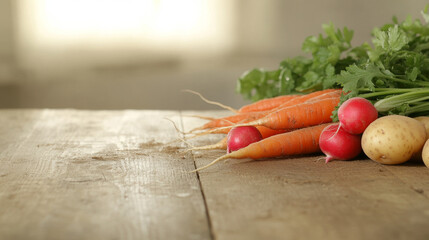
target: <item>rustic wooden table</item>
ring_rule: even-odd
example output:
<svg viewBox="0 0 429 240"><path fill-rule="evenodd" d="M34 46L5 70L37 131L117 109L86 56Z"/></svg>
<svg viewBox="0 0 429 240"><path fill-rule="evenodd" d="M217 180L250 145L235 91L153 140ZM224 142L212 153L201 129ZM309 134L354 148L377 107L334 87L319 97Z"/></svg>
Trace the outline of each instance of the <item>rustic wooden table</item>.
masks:
<svg viewBox="0 0 429 240"><path fill-rule="evenodd" d="M338 161L325 164L320 155L258 161L228 160L196 174L189 171L206 164L224 152L216 150L181 153L186 144L181 141L171 142L181 137L165 118L173 119L182 129L191 129L204 121L184 116L189 114L218 115L226 112L132 111L23 110L0 110L0 239L247 239L429 239L429 170L422 164L411 163L395 166L385 166L366 159L344 162ZM205 136L188 142L197 145L210 144L221 136Z"/></svg>

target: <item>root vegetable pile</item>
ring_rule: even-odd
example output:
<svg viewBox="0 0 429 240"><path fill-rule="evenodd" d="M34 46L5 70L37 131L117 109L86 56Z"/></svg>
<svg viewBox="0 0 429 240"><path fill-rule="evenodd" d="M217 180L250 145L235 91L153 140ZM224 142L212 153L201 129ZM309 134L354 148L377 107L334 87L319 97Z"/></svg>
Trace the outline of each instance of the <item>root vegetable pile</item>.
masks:
<svg viewBox="0 0 429 240"><path fill-rule="evenodd" d="M237 91L255 102L237 109L206 99L200 94L192 91L208 103L217 105L232 112L230 116L219 118L197 116L208 121L187 133L194 138L210 134L226 134L225 138L211 145L195 147L187 150L227 149L226 154L216 159L208 165L195 170L201 170L227 158L238 158L262 159L295 155L310 154L321 152L325 154L326 163L335 160L352 160L359 156L371 159L381 164L398 164L411 160L423 161L429 168L429 4L421 13L424 20L408 18L401 22L394 18L392 22L376 28L372 32L372 41L353 48L351 42L354 32L347 28L336 30L333 24L322 25L326 35L321 34L308 37L303 44L303 50L311 54L311 58L299 57L284 59L277 70L268 71L258 68L247 72L240 77L237 83Z"/></svg>
<svg viewBox="0 0 429 240"><path fill-rule="evenodd" d="M296 155L312 154L320 152L319 141L320 136L323 129L332 123L331 115L338 104L343 93L341 89L328 89L307 94L296 95L280 98L265 99L243 107L229 116L221 118L203 118L209 121L205 124L192 130L186 134L195 137L202 136L208 134L227 134L227 136L217 143L211 145L192 148L188 150L226 149L226 154L216 159L208 165L195 170L198 171L206 168L222 160L230 158L239 159L244 159L248 158L256 160L277 157L284 157ZM262 111L254 111L254 109L265 109Z"/></svg>
<svg viewBox="0 0 429 240"><path fill-rule="evenodd" d="M252 159L257 160L320 153L325 154L326 163L335 160L349 160L356 159L362 152L367 156L362 156L363 160L366 157L382 164L399 164L416 157L429 166L429 143L425 144L428 137L426 131L429 131L429 117L418 117L414 119L406 116L391 115L378 118L378 112L372 103L364 98L358 97L351 98L340 105L340 98L346 94L340 89L329 89L308 94L296 95L282 98L278 97L262 100L243 107L226 117L216 118L197 116L208 121L200 127L196 127L187 133L191 137L197 137L209 134L225 134L226 136L218 142L211 145L190 148L186 151L218 149L226 150L225 154L215 159L207 165L193 171L199 171L207 168L225 159ZM332 122L332 115L338 106L339 122ZM246 112L242 109L266 109L263 111L252 111Z"/></svg>

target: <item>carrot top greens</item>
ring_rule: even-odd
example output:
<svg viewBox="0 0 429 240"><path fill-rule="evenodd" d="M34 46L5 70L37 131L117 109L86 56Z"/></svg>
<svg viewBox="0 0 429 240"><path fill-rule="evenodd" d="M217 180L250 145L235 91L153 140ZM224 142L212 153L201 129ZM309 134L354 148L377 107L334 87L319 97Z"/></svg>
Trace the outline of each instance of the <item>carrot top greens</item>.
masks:
<svg viewBox="0 0 429 240"><path fill-rule="evenodd" d="M396 17L393 17L392 22L373 29L371 43L364 43L359 46L354 47L350 44L353 37L353 31L345 27L341 30L336 28L332 23L322 25L325 35L311 36L306 38L302 46L303 52L311 54L311 57L304 57L300 56L283 60L280 64L278 69L269 71L257 68L247 72L238 79L237 91L245 97L254 101L275 96L300 93L307 93L330 88L341 88L349 94L342 96L340 104L350 98L358 96L363 97L374 103L380 115L395 114L419 116L429 114L429 90L429 21L428 6L421 12L423 21L409 17L400 23ZM337 114L334 110L332 118L337 121Z"/></svg>

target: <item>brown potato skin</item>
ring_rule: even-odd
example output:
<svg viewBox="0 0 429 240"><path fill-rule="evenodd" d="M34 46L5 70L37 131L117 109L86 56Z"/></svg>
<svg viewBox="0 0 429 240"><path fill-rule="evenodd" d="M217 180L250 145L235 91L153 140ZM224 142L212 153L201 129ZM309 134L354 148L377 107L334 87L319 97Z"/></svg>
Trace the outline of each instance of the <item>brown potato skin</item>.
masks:
<svg viewBox="0 0 429 240"><path fill-rule="evenodd" d="M370 159L383 164L399 164L408 161L413 155L421 150L426 140L426 130L423 124L417 120L409 117L397 115L390 115L388 116L380 117L369 125L362 136L362 148L364 152Z"/></svg>

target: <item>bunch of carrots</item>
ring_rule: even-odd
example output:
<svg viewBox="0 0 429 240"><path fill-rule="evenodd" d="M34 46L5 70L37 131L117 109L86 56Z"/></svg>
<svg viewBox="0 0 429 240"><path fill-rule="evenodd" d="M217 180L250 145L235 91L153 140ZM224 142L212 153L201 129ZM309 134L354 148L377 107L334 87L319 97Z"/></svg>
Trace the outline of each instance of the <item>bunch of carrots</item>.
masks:
<svg viewBox="0 0 429 240"><path fill-rule="evenodd" d="M332 113L340 102L340 98L343 93L342 89L328 89L303 95L287 95L266 99L244 106L238 110L227 108L235 113L227 117L217 118L207 118L208 122L201 126L191 130L188 134L193 134L194 137L209 134L227 134L232 128L246 126L253 126L257 128L261 134L262 140L251 144L238 150L226 154L216 159L206 166L194 170L199 171L208 167L222 160L230 158L239 159L249 158L257 160L265 158L309 154L319 152L319 138L323 129L332 122L331 117ZM227 136L217 143L212 145L192 148L188 150L218 149L227 149ZM205 99L200 95L207 102L214 103ZM222 104L215 103L224 107Z"/></svg>

